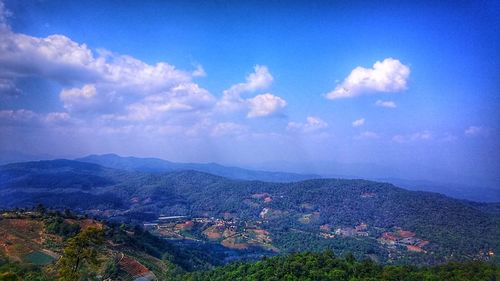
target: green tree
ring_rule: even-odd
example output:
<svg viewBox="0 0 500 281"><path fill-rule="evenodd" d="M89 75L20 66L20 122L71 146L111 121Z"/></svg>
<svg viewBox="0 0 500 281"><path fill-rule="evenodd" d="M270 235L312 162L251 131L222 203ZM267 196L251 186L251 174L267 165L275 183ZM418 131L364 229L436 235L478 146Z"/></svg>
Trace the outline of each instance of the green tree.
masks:
<svg viewBox="0 0 500 281"><path fill-rule="evenodd" d="M57 264L58 270L58 280L63 281L75 281L80 280L83 275L82 269L89 266L99 266L100 262L98 258L98 248L103 242L103 231L94 227L90 227L78 233L75 237L68 239L64 250L63 255Z"/></svg>

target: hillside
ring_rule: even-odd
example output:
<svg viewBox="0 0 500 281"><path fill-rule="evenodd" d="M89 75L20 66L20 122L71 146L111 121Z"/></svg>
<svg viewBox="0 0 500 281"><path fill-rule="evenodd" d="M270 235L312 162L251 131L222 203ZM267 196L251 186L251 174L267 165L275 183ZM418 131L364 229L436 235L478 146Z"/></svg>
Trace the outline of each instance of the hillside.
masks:
<svg viewBox="0 0 500 281"><path fill-rule="evenodd" d="M2 273L11 272L25 277L30 276L27 280L54 280L60 270L62 258L69 254L68 249L71 240L85 232L94 229L102 235L103 240L95 245L89 244L86 249L95 248L94 258L96 262L94 265L82 265L81 274L92 280L111 278L113 280L153 280L169 278L172 273L206 269L210 268L217 263L217 256L209 256L205 253L187 248L179 248L140 229L124 225L117 225L91 219L81 216L77 216L67 211L63 213L50 211L40 207L29 211L2 211L0 218L0 271L0 280L2 280Z"/></svg>
<svg viewBox="0 0 500 281"><path fill-rule="evenodd" d="M174 241L178 244L188 243L200 244L207 243L235 251L230 254L257 258L263 255L272 255L300 251L320 251L331 249L340 254L350 252L359 258L368 258L386 263L403 263L434 264L448 261L485 260L494 260L500 249L500 217L498 213L487 211L489 207L481 203L471 203L453 199L434 193L408 191L389 184L362 180L318 179L287 183L235 180L195 171L179 171L167 173L151 173L117 170L93 164L67 160L56 160L13 164L0 166L0 207L7 208L33 206L40 203L56 208L70 208L86 214L114 221L144 224L151 232Z"/></svg>

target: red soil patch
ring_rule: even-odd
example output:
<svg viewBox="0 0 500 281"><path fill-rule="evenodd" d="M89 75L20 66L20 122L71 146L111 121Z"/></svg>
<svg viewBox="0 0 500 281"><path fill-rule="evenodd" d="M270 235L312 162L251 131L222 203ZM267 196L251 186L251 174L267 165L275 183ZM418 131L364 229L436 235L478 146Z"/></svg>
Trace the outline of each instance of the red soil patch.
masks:
<svg viewBox="0 0 500 281"><path fill-rule="evenodd" d="M389 232L386 232L382 234L382 239L386 240L395 241L397 240L397 238L393 233Z"/></svg>
<svg viewBox="0 0 500 281"><path fill-rule="evenodd" d="M2 252L6 255L16 260L20 261L22 257L34 251L38 251L44 241L43 224L40 222L27 219L8 219L4 220L0 220L0 252Z"/></svg>
<svg viewBox="0 0 500 281"><path fill-rule="evenodd" d="M225 247L235 249L239 249L241 250L246 249L250 246L246 243L236 243L234 239L230 238L224 240L220 243Z"/></svg>
<svg viewBox="0 0 500 281"><path fill-rule="evenodd" d="M418 245L419 247L423 247L429 244L431 242L424 240L422 240Z"/></svg>
<svg viewBox="0 0 500 281"><path fill-rule="evenodd" d="M94 227L100 229L104 228L103 227L102 223L99 222L91 219L85 219L80 222L80 226L82 229L82 230L86 229L90 227Z"/></svg>
<svg viewBox="0 0 500 281"><path fill-rule="evenodd" d="M329 232L330 230L331 232L331 226L329 224L325 224L320 226L320 230Z"/></svg>
<svg viewBox="0 0 500 281"><path fill-rule="evenodd" d="M185 221L187 222L177 224L176 223L175 228L182 230L191 229L193 227L194 223L191 221Z"/></svg>
<svg viewBox="0 0 500 281"><path fill-rule="evenodd" d="M120 267L130 275L134 277L146 274L150 272L147 268L134 259L128 256L123 256L119 263Z"/></svg>
<svg viewBox="0 0 500 281"><path fill-rule="evenodd" d="M214 227L210 227L203 231L203 234L207 236L210 239L220 239L222 237L222 233L216 228Z"/></svg>
<svg viewBox="0 0 500 281"><path fill-rule="evenodd" d="M251 197L255 199L261 199L267 197L268 197L271 195L267 193L258 193L256 194L252 194Z"/></svg>
<svg viewBox="0 0 500 281"><path fill-rule="evenodd" d="M397 234L401 237L404 238L414 237L416 234L410 231L402 230L398 230Z"/></svg>
<svg viewBox="0 0 500 281"><path fill-rule="evenodd" d="M267 235L269 234L268 231L261 229L255 229L253 230L256 234L261 235Z"/></svg>
<svg viewBox="0 0 500 281"><path fill-rule="evenodd" d="M417 246L411 245L407 245L407 249L408 251L417 252L425 252L424 250Z"/></svg>

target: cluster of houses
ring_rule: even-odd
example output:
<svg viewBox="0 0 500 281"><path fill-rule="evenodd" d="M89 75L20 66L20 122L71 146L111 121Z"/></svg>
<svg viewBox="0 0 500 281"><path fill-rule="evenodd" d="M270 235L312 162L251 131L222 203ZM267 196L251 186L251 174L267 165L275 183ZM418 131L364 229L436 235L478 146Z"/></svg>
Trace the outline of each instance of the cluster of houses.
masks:
<svg viewBox="0 0 500 281"><path fill-rule="evenodd" d="M408 251L425 253L426 251L422 248L429 244L429 241L424 240L416 237L416 234L410 231L404 230L400 228L396 228L396 230L392 232L384 232L378 240L380 244L386 245L390 248L395 248L398 246L404 246Z"/></svg>
<svg viewBox="0 0 500 281"><path fill-rule="evenodd" d="M332 231L331 226L328 224L321 225L320 228L321 231L320 236L324 238L334 238L339 236L342 237L351 237L356 236L367 237L369 236L368 229L368 225L365 223L360 223L360 224L354 227L339 227Z"/></svg>

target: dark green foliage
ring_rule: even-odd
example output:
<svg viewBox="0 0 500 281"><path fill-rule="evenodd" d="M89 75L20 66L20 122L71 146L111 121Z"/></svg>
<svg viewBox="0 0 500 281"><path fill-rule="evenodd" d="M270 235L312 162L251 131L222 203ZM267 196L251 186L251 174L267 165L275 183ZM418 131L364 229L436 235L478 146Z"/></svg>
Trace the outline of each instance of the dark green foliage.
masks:
<svg viewBox="0 0 500 281"><path fill-rule="evenodd" d="M102 230L93 227L89 227L67 241L62 257L57 261L58 275L58 280L63 281L74 281L79 280L87 273L81 269L87 269L87 268L91 270L100 264L100 260L98 258L99 248L103 241Z"/></svg>
<svg viewBox="0 0 500 281"><path fill-rule="evenodd" d="M136 250L137 251L146 253L152 256L174 264L185 270L190 271L206 269L210 268L214 265L222 264L220 260L206 252L200 251L196 249L185 247L181 248L164 239L157 237L146 231L144 231L139 227L131 227L122 224L121 226L111 224L105 231L105 237L117 244L120 244ZM129 234L133 232L133 236Z"/></svg>
<svg viewBox="0 0 500 281"><path fill-rule="evenodd" d="M357 261L351 254L343 258L336 258L331 251L323 253L298 253L284 256L269 258L253 263L236 263L210 271L193 273L184 276L185 280L199 281L206 280L216 281L271 280L320 280L371 281L377 280L398 281L436 281L440 280L459 281L473 280L478 281L490 281L500 279L500 269L498 265L481 262L453 263L432 267L396 266L385 266L379 265L369 260Z"/></svg>
<svg viewBox="0 0 500 281"><path fill-rule="evenodd" d="M46 281L53 280L43 272L42 268L33 264L21 263L10 260L4 256L0 252L0 281L9 281L13 280L16 281L20 280L31 281Z"/></svg>
<svg viewBox="0 0 500 281"><path fill-rule="evenodd" d="M72 237L73 236L80 231L80 227L78 224L74 223L69 223L65 221L63 217L55 215L56 216L50 216L45 219L45 224L48 232L50 233L59 235L66 238L68 237Z"/></svg>

